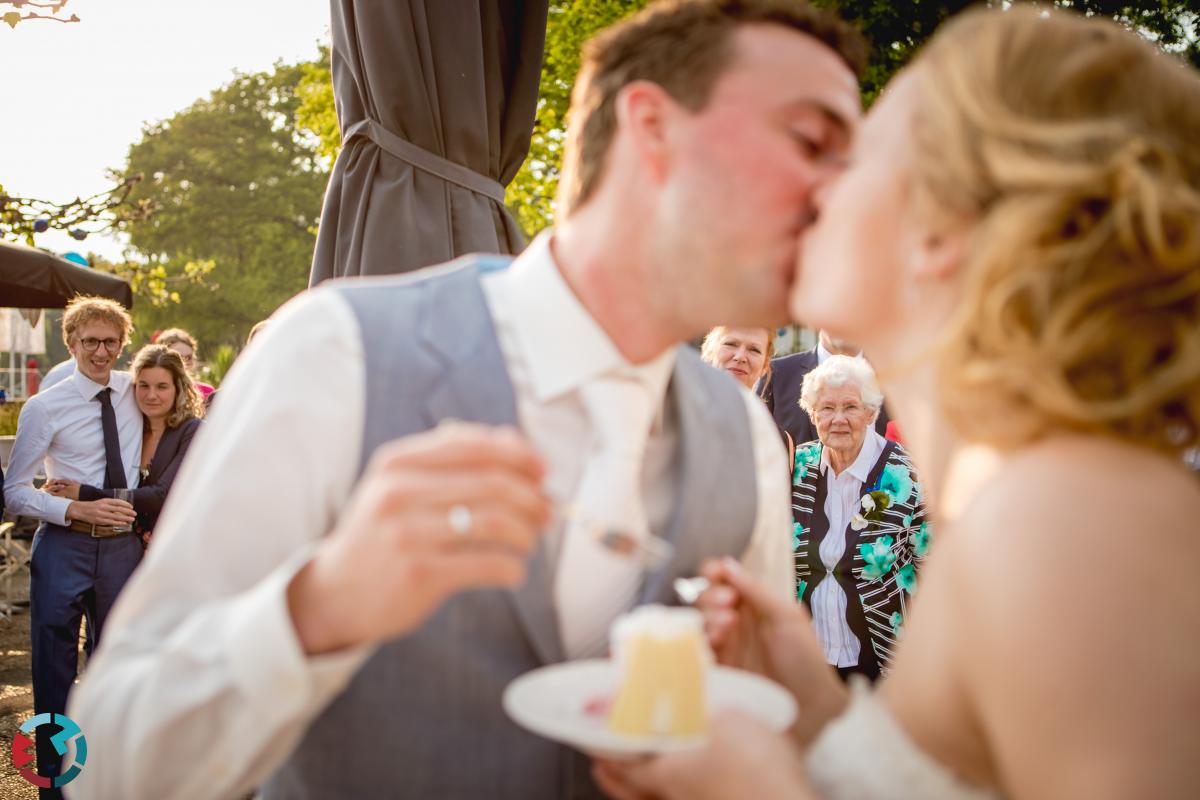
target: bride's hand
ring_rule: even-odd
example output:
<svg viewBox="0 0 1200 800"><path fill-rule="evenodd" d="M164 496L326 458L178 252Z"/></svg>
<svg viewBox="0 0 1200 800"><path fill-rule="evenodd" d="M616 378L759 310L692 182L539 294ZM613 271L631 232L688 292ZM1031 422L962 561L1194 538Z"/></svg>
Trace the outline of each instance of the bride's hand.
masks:
<svg viewBox="0 0 1200 800"><path fill-rule="evenodd" d="M43 485L42 489L53 496L64 497L73 500L79 500L79 493L80 485L78 481L63 479L50 479Z"/></svg>
<svg viewBox="0 0 1200 800"><path fill-rule="evenodd" d="M597 760L592 772L602 789L615 800L715 800L719 798L754 798L758 800L802 800L813 796L808 789L800 752L789 738L774 732L755 719L735 712L724 712L713 719L708 741L699 748L670 753L639 761L614 762Z"/></svg>
<svg viewBox="0 0 1200 800"><path fill-rule="evenodd" d="M847 697L845 687L827 662L816 638L811 618L803 605L773 593L731 559L707 561L700 571L712 586L695 603L705 616L705 629L717 660L722 664L755 672L780 683L794 695L801 710L793 733L806 745L827 721L841 712Z"/></svg>

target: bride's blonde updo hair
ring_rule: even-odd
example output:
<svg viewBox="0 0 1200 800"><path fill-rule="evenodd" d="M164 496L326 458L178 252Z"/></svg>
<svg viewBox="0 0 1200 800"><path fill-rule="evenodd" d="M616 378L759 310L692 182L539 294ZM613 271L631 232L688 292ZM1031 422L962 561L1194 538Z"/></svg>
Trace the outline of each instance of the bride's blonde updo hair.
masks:
<svg viewBox="0 0 1200 800"><path fill-rule="evenodd" d="M1006 445L1025 443L1056 429L1105 434L1172 453L1198 444L1200 424L1200 75L1115 23L1068 12L1016 7L1006 11L977 11L956 18L934 37L915 68L922 90L914 114L916 200L935 223L976 219L966 259L964 301L938 353L945 407L957 430L968 438Z"/></svg>

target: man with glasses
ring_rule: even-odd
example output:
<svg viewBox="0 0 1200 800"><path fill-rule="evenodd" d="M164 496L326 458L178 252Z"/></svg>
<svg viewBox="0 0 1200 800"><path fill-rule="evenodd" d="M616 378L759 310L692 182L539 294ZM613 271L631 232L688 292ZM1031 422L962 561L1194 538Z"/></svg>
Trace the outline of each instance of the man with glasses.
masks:
<svg viewBox="0 0 1200 800"><path fill-rule="evenodd" d="M30 587L33 684L35 712L65 713L68 693L76 677L80 619L87 615L90 648L96 643L116 596L142 557L142 544L129 526L136 516L129 502L107 498L87 502L52 496L33 487L34 476L43 465L48 478L63 478L106 488L134 488L139 464L143 424L128 373L112 371L133 327L126 310L112 300L78 296L67 307L63 317L64 338L77 369L55 386L32 397L21 410L4 493L9 511L42 521L33 544ZM58 756L46 737L38 735L38 765L41 775L56 775ZM42 789L42 797L60 797L58 790Z"/></svg>

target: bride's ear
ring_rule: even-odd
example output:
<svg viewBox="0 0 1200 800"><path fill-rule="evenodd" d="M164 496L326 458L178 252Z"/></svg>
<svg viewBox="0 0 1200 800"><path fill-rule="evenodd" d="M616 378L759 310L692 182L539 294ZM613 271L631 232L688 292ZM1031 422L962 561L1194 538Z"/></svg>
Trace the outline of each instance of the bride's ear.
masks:
<svg viewBox="0 0 1200 800"><path fill-rule="evenodd" d="M902 257L904 273L900 303L907 313L926 318L938 317L944 302L952 303L958 292L958 280L967 252L971 228L965 225L937 228L921 221L913 220L908 227Z"/></svg>
<svg viewBox="0 0 1200 800"><path fill-rule="evenodd" d="M928 227L913 231L907 259L910 279L917 282L938 282L955 278L966 258L971 228L964 223L951 226L943 226L939 229Z"/></svg>

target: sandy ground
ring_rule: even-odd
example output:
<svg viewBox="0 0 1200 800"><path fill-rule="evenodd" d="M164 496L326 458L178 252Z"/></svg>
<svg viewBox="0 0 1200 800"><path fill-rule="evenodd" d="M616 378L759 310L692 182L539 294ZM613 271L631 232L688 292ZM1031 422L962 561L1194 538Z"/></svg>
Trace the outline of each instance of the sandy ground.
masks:
<svg viewBox="0 0 1200 800"><path fill-rule="evenodd" d="M28 608L20 608L9 618L0 617L0 800L37 799L37 790L21 778L13 766L11 755L12 737L22 723L32 715L31 669Z"/></svg>

